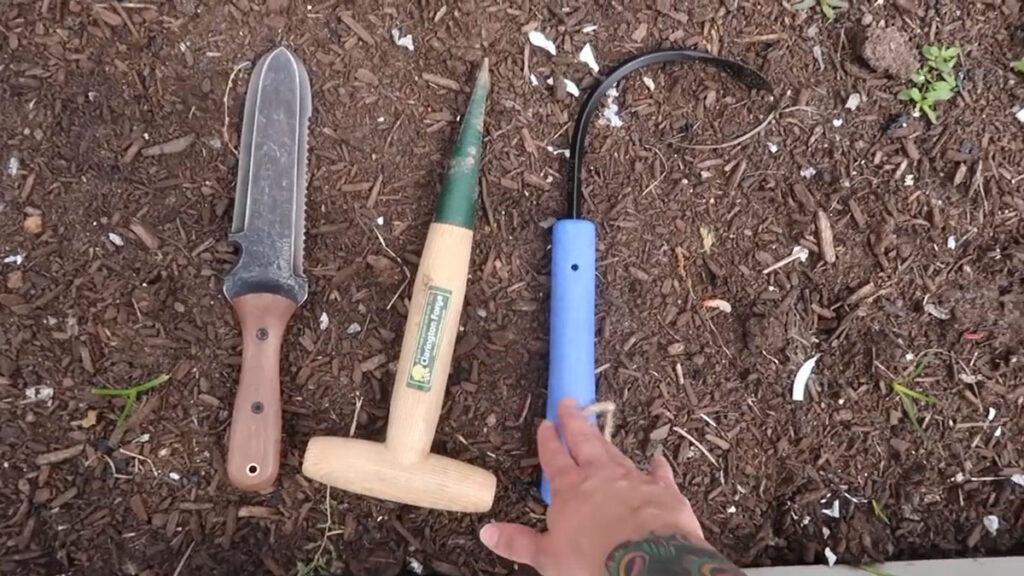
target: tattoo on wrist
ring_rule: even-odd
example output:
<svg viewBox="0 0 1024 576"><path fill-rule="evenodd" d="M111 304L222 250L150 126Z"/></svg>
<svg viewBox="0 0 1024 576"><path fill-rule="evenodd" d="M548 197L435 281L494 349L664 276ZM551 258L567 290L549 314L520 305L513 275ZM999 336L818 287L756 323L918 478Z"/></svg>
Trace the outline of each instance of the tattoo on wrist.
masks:
<svg viewBox="0 0 1024 576"><path fill-rule="evenodd" d="M743 576L743 572L712 548L696 544L681 535L663 536L652 535L646 539L622 543L613 549L606 559L606 576Z"/></svg>

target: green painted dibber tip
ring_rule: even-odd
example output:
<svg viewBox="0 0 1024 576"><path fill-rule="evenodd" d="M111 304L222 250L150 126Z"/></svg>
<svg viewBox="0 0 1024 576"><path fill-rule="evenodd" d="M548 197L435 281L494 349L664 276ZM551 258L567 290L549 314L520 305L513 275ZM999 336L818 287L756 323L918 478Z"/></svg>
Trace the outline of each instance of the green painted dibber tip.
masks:
<svg viewBox="0 0 1024 576"><path fill-rule="evenodd" d="M483 144L483 128L487 97L490 85L488 60L485 58L481 64L469 102L462 121L462 125L445 175L440 198L436 207L433 221L457 226L472 230L474 228L476 203Z"/></svg>

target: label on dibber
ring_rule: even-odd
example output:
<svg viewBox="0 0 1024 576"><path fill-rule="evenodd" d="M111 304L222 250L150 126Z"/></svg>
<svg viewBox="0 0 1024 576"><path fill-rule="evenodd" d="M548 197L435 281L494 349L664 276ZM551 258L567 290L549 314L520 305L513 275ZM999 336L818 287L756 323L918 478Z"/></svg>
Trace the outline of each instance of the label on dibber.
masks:
<svg viewBox="0 0 1024 576"><path fill-rule="evenodd" d="M421 319L418 329L414 354L406 383L407 387L422 391L430 391L435 364L442 341L447 315L449 311L452 294L450 290L433 286L428 286Z"/></svg>

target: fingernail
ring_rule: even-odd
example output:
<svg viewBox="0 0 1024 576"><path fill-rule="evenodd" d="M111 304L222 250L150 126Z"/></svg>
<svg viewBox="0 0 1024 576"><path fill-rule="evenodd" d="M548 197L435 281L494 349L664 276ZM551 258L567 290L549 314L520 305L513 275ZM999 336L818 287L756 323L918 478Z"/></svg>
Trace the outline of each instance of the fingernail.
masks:
<svg viewBox="0 0 1024 576"><path fill-rule="evenodd" d="M479 536L482 543L486 546L490 548L494 547L497 543L499 535L499 531L497 527L492 524L485 525L480 531Z"/></svg>
<svg viewBox="0 0 1024 576"><path fill-rule="evenodd" d="M562 405L575 408L576 406L577 408L577 403L575 399L573 398L565 398L560 401L560 405Z"/></svg>

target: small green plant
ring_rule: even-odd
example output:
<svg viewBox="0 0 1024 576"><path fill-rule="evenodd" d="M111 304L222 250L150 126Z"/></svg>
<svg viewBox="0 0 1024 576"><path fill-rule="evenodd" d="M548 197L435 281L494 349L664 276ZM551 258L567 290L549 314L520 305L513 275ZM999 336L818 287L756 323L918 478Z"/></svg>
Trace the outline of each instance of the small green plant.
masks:
<svg viewBox="0 0 1024 576"><path fill-rule="evenodd" d="M849 4L847 0L795 0L790 4L791 8L798 11L802 11L810 9L817 3L821 11L831 22L835 17L835 10L844 9L848 8Z"/></svg>
<svg viewBox="0 0 1024 576"><path fill-rule="evenodd" d="M1020 73L1024 74L1024 58L1011 62L1011 68L1016 71Z"/></svg>
<svg viewBox="0 0 1024 576"><path fill-rule="evenodd" d="M912 85L899 92L897 96L898 100L913 102L916 112L925 114L933 124L938 124L937 114L934 109L935 104L951 99L954 95L956 87L956 78L954 72L954 67L961 50L958 46L926 45L922 50L922 54L925 58L925 64L916 72L910 78Z"/></svg>
<svg viewBox="0 0 1024 576"><path fill-rule="evenodd" d="M327 561L325 557L318 555L308 562L301 562L297 563L296 576L322 576L328 574Z"/></svg>
<svg viewBox="0 0 1024 576"><path fill-rule="evenodd" d="M918 413L917 402L922 402L926 404L937 405L939 400L929 395L917 391L911 388L915 380L923 371L928 363L929 355L923 352L918 358L913 367L905 374L893 381L890 385L892 390L899 398L904 411L917 433L924 439L924 432L918 420Z"/></svg>
<svg viewBox="0 0 1024 576"><path fill-rule="evenodd" d="M138 400L139 395L157 387L169 380L170 376L166 374L162 374L150 380L127 389L101 388L96 388L91 391L95 395L111 397L120 397L125 399L125 403L118 420L119 427L131 413Z"/></svg>
<svg viewBox="0 0 1024 576"><path fill-rule="evenodd" d="M877 517L887 525L891 525L890 522L881 505L877 500L872 499L871 502L874 514Z"/></svg>

